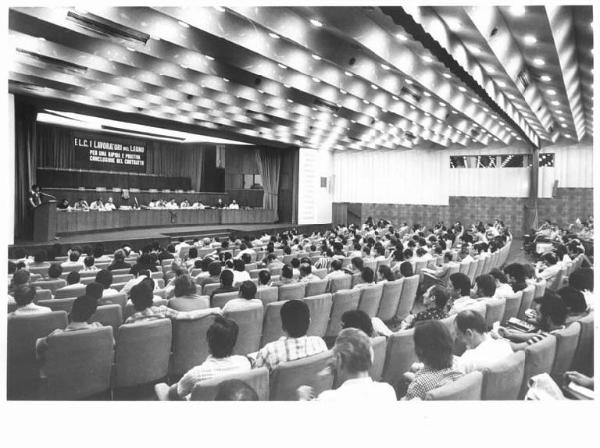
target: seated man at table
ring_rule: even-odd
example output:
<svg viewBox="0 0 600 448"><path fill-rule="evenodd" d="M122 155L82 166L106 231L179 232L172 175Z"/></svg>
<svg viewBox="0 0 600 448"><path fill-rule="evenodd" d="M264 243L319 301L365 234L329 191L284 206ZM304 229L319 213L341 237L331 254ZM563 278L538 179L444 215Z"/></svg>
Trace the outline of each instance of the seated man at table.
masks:
<svg viewBox="0 0 600 448"><path fill-rule="evenodd" d="M235 199L233 199L231 204L230 204L228 208L231 209L239 209L239 203L238 205Z"/></svg>
<svg viewBox="0 0 600 448"><path fill-rule="evenodd" d="M99 198L97 198L97 200L93 202L92 203L89 208L90 208L90 210L100 211L104 211L105 210L104 205L101 199Z"/></svg>
<svg viewBox="0 0 600 448"><path fill-rule="evenodd" d="M186 197L180 204L179 207L183 209L184 208L190 208L190 204Z"/></svg>
<svg viewBox="0 0 600 448"><path fill-rule="evenodd" d="M113 197L109 197L107 201L104 205L105 212L106 211L111 211L116 210L117 207L116 206L113 201Z"/></svg>
<svg viewBox="0 0 600 448"><path fill-rule="evenodd" d="M73 208L73 209L77 210L81 210L85 211L89 210L89 206L87 202L83 198L79 198L79 200L74 203Z"/></svg>
<svg viewBox="0 0 600 448"><path fill-rule="evenodd" d="M191 208L196 209L205 209L205 205L200 201L196 201L192 204Z"/></svg>
<svg viewBox="0 0 600 448"><path fill-rule="evenodd" d="M168 209L177 209L178 207L178 206L174 198L172 198L166 203L165 208Z"/></svg>
<svg viewBox="0 0 600 448"><path fill-rule="evenodd" d="M159 201L155 198L154 198L149 202L148 207L152 209L153 208L158 208L159 204Z"/></svg>

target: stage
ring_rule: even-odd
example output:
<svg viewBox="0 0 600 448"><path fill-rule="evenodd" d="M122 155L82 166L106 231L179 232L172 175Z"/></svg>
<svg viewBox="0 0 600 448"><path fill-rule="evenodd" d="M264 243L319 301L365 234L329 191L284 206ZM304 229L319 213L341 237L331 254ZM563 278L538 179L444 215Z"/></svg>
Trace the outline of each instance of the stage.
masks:
<svg viewBox="0 0 600 448"><path fill-rule="evenodd" d="M14 245L9 246L9 259L16 248L23 248L29 255L40 249L49 249L53 244L58 243L62 245L64 250L75 245L81 246L91 244L102 243L108 252L113 251L127 242L136 250L154 241L159 241L162 246L182 236L188 239L210 237L245 236L243 235L259 236L265 233L274 233L292 229L297 229L304 233L329 229L331 224L303 225L295 225L291 223L263 223L261 224L236 224L214 225L183 225L167 227L127 229L81 233L64 236L48 242L16 241Z"/></svg>

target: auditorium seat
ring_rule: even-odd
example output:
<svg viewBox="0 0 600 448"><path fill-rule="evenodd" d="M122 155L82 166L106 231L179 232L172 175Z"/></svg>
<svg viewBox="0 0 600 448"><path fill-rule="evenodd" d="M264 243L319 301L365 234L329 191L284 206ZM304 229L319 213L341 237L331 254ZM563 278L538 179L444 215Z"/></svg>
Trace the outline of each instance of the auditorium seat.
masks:
<svg viewBox="0 0 600 448"><path fill-rule="evenodd" d="M552 334L539 341L525 348L525 359L524 376L519 395L519 399L523 399L527 392L529 385L529 380L534 376L543 373L550 373L554 362L556 350L556 339Z"/></svg>
<svg viewBox="0 0 600 448"><path fill-rule="evenodd" d="M70 314L73 303L76 299L76 297L70 297L68 298L57 299L45 300L41 300L37 302L38 305L50 308L53 311L64 311Z"/></svg>
<svg viewBox="0 0 600 448"><path fill-rule="evenodd" d="M262 331L262 336L260 346L263 347L268 343L276 340L285 335L282 328L281 315L280 317L281 308L286 301L276 301L278 302L269 303L264 309L264 317Z"/></svg>
<svg viewBox="0 0 600 448"><path fill-rule="evenodd" d="M289 284L283 285L279 287L279 292L278 301L287 300L301 299L305 297L306 283L293 283Z"/></svg>
<svg viewBox="0 0 600 448"><path fill-rule="evenodd" d="M167 306L175 310L187 312L188 311L202 310L210 307L210 301L209 296L195 296L194 298L188 297L173 297L167 301Z"/></svg>
<svg viewBox="0 0 600 448"><path fill-rule="evenodd" d="M97 303L100 306L112 304L116 304L120 306L123 312L125 308L127 301L127 296L123 293L118 293L120 294L115 294L99 298Z"/></svg>
<svg viewBox="0 0 600 448"><path fill-rule="evenodd" d="M31 286L34 286L42 289L46 289L50 290L53 294L58 289L64 286L66 286L66 284L65 280L61 279L56 279L54 280L46 280L31 282Z"/></svg>
<svg viewBox="0 0 600 448"><path fill-rule="evenodd" d="M224 313L224 317L234 320L237 324L239 328L238 337L232 353L239 355L245 355L259 351L261 340L264 311L262 307L248 308L250 309L227 311Z"/></svg>
<svg viewBox="0 0 600 448"><path fill-rule="evenodd" d="M402 378L404 373L410 370L411 365L418 360L415 353L413 336L414 334L414 328L407 330L401 330L392 334L387 341L386 356L382 376L383 381L388 383L398 390L398 385Z"/></svg>
<svg viewBox="0 0 600 448"><path fill-rule="evenodd" d="M425 400L481 400L482 388L482 382L483 376L481 372L477 371L473 371L453 381L426 393Z"/></svg>
<svg viewBox="0 0 600 448"><path fill-rule="evenodd" d="M488 331L492 329L492 327L495 322L502 323L503 318L505 312L506 302L505 298L487 298L482 301L485 303L486 307L485 317L486 321L486 327Z"/></svg>
<svg viewBox="0 0 600 448"><path fill-rule="evenodd" d="M253 270L249 270L250 277L253 278L257 278L259 277L259 273L265 269L251 269Z"/></svg>
<svg viewBox="0 0 600 448"><path fill-rule="evenodd" d="M211 379L199 382L193 388L190 399L192 401L214 401L219 386L222 382L235 379L242 381L250 386L257 394L259 401L269 401L269 371L265 366L247 371L228 374L215 377Z"/></svg>
<svg viewBox="0 0 600 448"><path fill-rule="evenodd" d="M47 337L47 350L45 354L45 362L41 367L46 375L42 383L42 398L49 400L76 400L90 397L103 392L108 392L111 386L111 376L113 357L113 336L111 327L103 327L70 332L65 332Z"/></svg>
<svg viewBox="0 0 600 448"><path fill-rule="evenodd" d="M385 362L387 343L387 338L384 336L379 336L371 339L371 344L373 351L373 360L372 365L369 371L371 378L375 381L381 381Z"/></svg>
<svg viewBox="0 0 600 448"><path fill-rule="evenodd" d="M42 276L46 276L48 272L48 267L38 267L30 266L29 269L30 274L38 274Z"/></svg>
<svg viewBox="0 0 600 448"><path fill-rule="evenodd" d="M338 291L347 289L351 289L352 285L352 276L348 275L343 276L345 277L332 278L329 283L329 288L330 292L334 293Z"/></svg>
<svg viewBox="0 0 600 448"><path fill-rule="evenodd" d="M554 362L550 374L557 384L562 384L562 378L564 373L571 369L579 340L581 328L581 324L578 322L574 322L566 327L553 333L556 338L556 352Z"/></svg>
<svg viewBox="0 0 600 448"><path fill-rule="evenodd" d="M319 281L311 281L306 283L305 296L308 297L323 294L327 292L329 280L323 279Z"/></svg>
<svg viewBox="0 0 600 448"><path fill-rule="evenodd" d="M271 275L271 277L278 276L282 273L281 272L282 268L280 267L269 267L269 271Z"/></svg>
<svg viewBox="0 0 600 448"><path fill-rule="evenodd" d="M580 335L572 366L572 370L576 370L589 376L592 376L594 369L594 313L591 312L578 320L581 327Z"/></svg>
<svg viewBox="0 0 600 448"><path fill-rule="evenodd" d="M210 296L214 290L218 289L220 287L220 283L210 283L204 285L202 292L203 295L207 295Z"/></svg>
<svg viewBox="0 0 600 448"><path fill-rule="evenodd" d="M192 319L172 319L172 353L169 370L169 376L176 379L180 377L192 368L203 363L209 354L207 335L208 328L214 323L215 312L220 310L213 308L205 310L205 313Z"/></svg>
<svg viewBox="0 0 600 448"><path fill-rule="evenodd" d="M170 319L160 319L151 321L142 321L131 324L124 324L119 328L118 341L116 348L114 385L116 394L121 389L144 385L157 382L165 378L168 373L172 339L172 328Z"/></svg>
<svg viewBox="0 0 600 448"><path fill-rule="evenodd" d="M310 315L310 324L306 335L324 337L326 333L332 306L332 296L329 292L324 294L316 295L304 298L303 301L307 304Z"/></svg>
<svg viewBox="0 0 600 448"><path fill-rule="evenodd" d="M396 311L396 319L400 321L407 317L413 307L416 296L419 283L419 275L413 275L413 276L404 278L403 287L401 293L398 307Z"/></svg>
<svg viewBox="0 0 600 448"><path fill-rule="evenodd" d="M360 290L342 290L334 293L332 297L332 306L331 315L326 332L326 336L332 338L336 336L342 330L341 322L341 318L344 312L351 310L357 310L360 298Z"/></svg>
<svg viewBox="0 0 600 448"><path fill-rule="evenodd" d="M81 277L80 279L80 283L82 283L84 285L88 285L95 282L95 276L87 276L85 277ZM123 284L126 282L122 282Z"/></svg>
<svg viewBox="0 0 600 448"><path fill-rule="evenodd" d="M321 278L322 279L324 279L327 274L327 270L326 268L323 268L319 269L313 269L312 272L315 275Z"/></svg>
<svg viewBox="0 0 600 448"><path fill-rule="evenodd" d="M56 311L51 313L9 316L7 320L7 389L8 399L34 399L38 394L39 376L35 345L38 338L46 337L55 329L64 329L67 325L67 313L63 311Z"/></svg>
<svg viewBox="0 0 600 448"><path fill-rule="evenodd" d="M257 268L257 263L255 262L251 262L253 263L247 263L245 266L245 271L250 272L252 270L256 270Z"/></svg>
<svg viewBox="0 0 600 448"><path fill-rule="evenodd" d="M124 309L123 313L123 317L124 321L136 312L133 304L130 299L128 300ZM168 302L166 301L168 300L161 299L163 300L158 300L153 302L153 306L166 306Z"/></svg>
<svg viewBox="0 0 600 448"><path fill-rule="evenodd" d="M477 260L472 260L469 265L467 275L469 278L472 285L474 282L475 276L478 264Z"/></svg>
<svg viewBox="0 0 600 448"><path fill-rule="evenodd" d="M113 275L113 283L121 283L125 282L125 283L134 278L132 274L121 274L119 275Z"/></svg>
<svg viewBox="0 0 600 448"><path fill-rule="evenodd" d="M96 312L88 319L87 323L98 322L105 326L111 326L113 331L113 336L116 338L118 331L119 326L123 324L123 311L120 305L114 304L108 304L106 305L98 306Z"/></svg>
<svg viewBox="0 0 600 448"><path fill-rule="evenodd" d="M352 281L351 288L352 288L357 284L358 284L362 281L361 278L361 272L352 274Z"/></svg>
<svg viewBox="0 0 600 448"><path fill-rule="evenodd" d="M359 302L358 309L365 312L369 317L374 317L377 313L381 299L383 288L383 284L375 284L377 285L370 286L360 289L360 298Z"/></svg>
<svg viewBox="0 0 600 448"><path fill-rule="evenodd" d="M333 385L333 373L329 365L332 358L332 353L329 351L297 360L280 363L272 372L270 379L270 401L297 401L297 388L303 385L312 387L316 396L323 391L331 389Z"/></svg>
<svg viewBox="0 0 600 448"><path fill-rule="evenodd" d="M239 294L238 290L233 292L216 294L212 297L211 302L211 307L218 308L223 308L227 302L234 299L239 298Z"/></svg>
<svg viewBox="0 0 600 448"><path fill-rule="evenodd" d="M52 291L48 289L37 289L36 292L36 301L43 300L48 300L52 299Z"/></svg>
<svg viewBox="0 0 600 448"><path fill-rule="evenodd" d="M263 302L263 306L266 307L267 304L277 301L279 293L278 287L263 287L258 289L256 294L256 298L261 300Z"/></svg>
<svg viewBox="0 0 600 448"><path fill-rule="evenodd" d="M493 365L483 369L482 400L517 400L523 379L525 362L525 352L521 350L511 354L504 358L496 361Z"/></svg>
<svg viewBox="0 0 600 448"><path fill-rule="evenodd" d="M534 288L535 286L534 294L534 298L543 297L544 294L546 289L547 283L548 282L544 279L541 280L535 283Z"/></svg>
<svg viewBox="0 0 600 448"><path fill-rule="evenodd" d="M523 320L526 319L525 312L526 310L531 308L534 296L535 290L535 286L531 285L522 290L522 299L518 314L517 315L518 318Z"/></svg>
<svg viewBox="0 0 600 448"><path fill-rule="evenodd" d="M512 295L505 298L505 308L504 315L502 321L503 323L508 321L511 317L517 317L522 301L523 291L516 292Z"/></svg>
<svg viewBox="0 0 600 448"><path fill-rule="evenodd" d="M459 264L459 272L464 274L467 275L468 275L469 268L470 264L470 261L466 260L468 261L461 261Z"/></svg>
<svg viewBox="0 0 600 448"><path fill-rule="evenodd" d="M86 288L85 286L80 286L82 287L64 289L62 288L57 289L54 294L54 298L57 299L72 297L78 297L85 294Z"/></svg>

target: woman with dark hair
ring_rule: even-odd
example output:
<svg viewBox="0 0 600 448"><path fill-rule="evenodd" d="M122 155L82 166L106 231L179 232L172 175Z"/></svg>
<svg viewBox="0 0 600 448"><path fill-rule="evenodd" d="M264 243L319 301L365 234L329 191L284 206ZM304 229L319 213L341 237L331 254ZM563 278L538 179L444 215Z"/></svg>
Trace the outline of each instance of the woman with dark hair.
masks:
<svg viewBox="0 0 600 448"><path fill-rule="evenodd" d="M402 322L401 329L409 329L414 327L419 322L429 320L440 320L446 318L448 315L447 307L450 297L448 290L438 285L429 288L425 293L423 297L423 304L425 305L426 309L413 315L410 315Z"/></svg>
<svg viewBox="0 0 600 448"><path fill-rule="evenodd" d="M206 296L201 296L197 294L197 288L196 284L190 276L186 274L176 277L174 284L174 297L168 301L168 307L180 311L189 311L209 308L210 304Z"/></svg>
<svg viewBox="0 0 600 448"><path fill-rule="evenodd" d="M512 263L504 268L504 272L510 285L515 293L527 288L528 284L526 283L525 274L525 270L523 265L516 263Z"/></svg>
<svg viewBox="0 0 600 448"><path fill-rule="evenodd" d="M375 275L372 269L368 267L362 268L360 279L360 283L356 284L352 289L360 289L375 285Z"/></svg>
<svg viewBox="0 0 600 448"><path fill-rule="evenodd" d="M157 272L156 264L153 257L149 254L142 254L138 259L135 265L131 267L130 274L136 275L138 272L147 270L153 272Z"/></svg>
<svg viewBox="0 0 600 448"><path fill-rule="evenodd" d="M442 322L435 320L428 320L418 324L414 330L414 336L415 354L423 366L414 373L407 373L406 377L411 380L403 400L424 399L426 394L432 390L454 381L463 375L459 372L453 369L453 340L449 330Z"/></svg>
<svg viewBox="0 0 600 448"><path fill-rule="evenodd" d="M377 281L379 283L384 283L390 281L394 281L395 279L394 275L391 269L388 265L380 265L377 269L378 276Z"/></svg>
<svg viewBox="0 0 600 448"><path fill-rule="evenodd" d="M405 261L400 264L399 272L401 277L410 277L414 275L414 272L412 264L408 261Z"/></svg>
<svg viewBox="0 0 600 448"><path fill-rule="evenodd" d="M110 271L120 269L124 269L131 268L130 264L125 262L125 254L124 250L120 249L119 249L115 251L112 263L106 268Z"/></svg>

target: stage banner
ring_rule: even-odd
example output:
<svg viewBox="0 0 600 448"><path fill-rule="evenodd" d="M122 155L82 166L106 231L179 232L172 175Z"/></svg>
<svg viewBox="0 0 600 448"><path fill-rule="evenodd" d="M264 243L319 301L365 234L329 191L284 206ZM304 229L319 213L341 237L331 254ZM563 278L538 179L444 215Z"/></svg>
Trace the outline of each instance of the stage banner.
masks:
<svg viewBox="0 0 600 448"><path fill-rule="evenodd" d="M127 139L116 136L105 136L82 132L72 132L72 139L75 167L80 169L110 171L134 172L146 173L146 142Z"/></svg>

